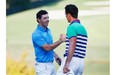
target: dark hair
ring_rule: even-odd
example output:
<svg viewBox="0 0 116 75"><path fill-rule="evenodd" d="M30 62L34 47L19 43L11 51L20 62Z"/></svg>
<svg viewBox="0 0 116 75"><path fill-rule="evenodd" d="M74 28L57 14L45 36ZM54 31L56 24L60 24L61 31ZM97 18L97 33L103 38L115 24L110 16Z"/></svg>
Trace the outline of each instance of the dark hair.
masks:
<svg viewBox="0 0 116 75"><path fill-rule="evenodd" d="M65 9L65 13L68 14L69 13L72 17L77 18L78 18L78 9L75 5L71 4L67 5L66 5Z"/></svg>
<svg viewBox="0 0 116 75"><path fill-rule="evenodd" d="M45 10L40 10L36 15L36 19L39 19L37 18L41 19L42 15L47 14L49 13Z"/></svg>

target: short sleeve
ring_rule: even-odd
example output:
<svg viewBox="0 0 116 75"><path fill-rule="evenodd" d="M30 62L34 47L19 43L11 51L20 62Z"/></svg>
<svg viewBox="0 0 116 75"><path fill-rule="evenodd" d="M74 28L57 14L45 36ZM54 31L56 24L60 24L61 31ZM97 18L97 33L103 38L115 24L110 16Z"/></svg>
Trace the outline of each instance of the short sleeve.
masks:
<svg viewBox="0 0 116 75"><path fill-rule="evenodd" d="M73 37L77 36L76 30L74 26L69 26L67 29L67 36L70 40L71 37Z"/></svg>
<svg viewBox="0 0 116 75"><path fill-rule="evenodd" d="M47 44L43 37L40 35L33 35L32 38L33 42L40 47L41 47L45 44Z"/></svg>

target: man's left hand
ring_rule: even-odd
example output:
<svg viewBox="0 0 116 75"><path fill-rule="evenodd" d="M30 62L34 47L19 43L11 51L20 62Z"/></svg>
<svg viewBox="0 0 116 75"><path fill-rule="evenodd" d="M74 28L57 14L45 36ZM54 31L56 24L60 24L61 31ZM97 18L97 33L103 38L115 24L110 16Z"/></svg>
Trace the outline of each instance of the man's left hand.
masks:
<svg viewBox="0 0 116 75"><path fill-rule="evenodd" d="M63 73L67 73L71 70L68 69L68 65L65 65L63 69Z"/></svg>

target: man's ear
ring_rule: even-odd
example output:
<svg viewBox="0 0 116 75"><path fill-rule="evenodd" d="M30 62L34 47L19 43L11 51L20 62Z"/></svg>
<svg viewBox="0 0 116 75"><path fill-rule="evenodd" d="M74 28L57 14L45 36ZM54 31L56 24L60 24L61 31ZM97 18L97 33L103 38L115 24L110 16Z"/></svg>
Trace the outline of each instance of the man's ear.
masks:
<svg viewBox="0 0 116 75"><path fill-rule="evenodd" d="M71 16L68 12L67 17L71 17Z"/></svg>
<svg viewBox="0 0 116 75"><path fill-rule="evenodd" d="M40 19L39 18L36 20L39 24L40 23Z"/></svg>
<svg viewBox="0 0 116 75"><path fill-rule="evenodd" d="M68 13L68 16L71 17L71 14Z"/></svg>

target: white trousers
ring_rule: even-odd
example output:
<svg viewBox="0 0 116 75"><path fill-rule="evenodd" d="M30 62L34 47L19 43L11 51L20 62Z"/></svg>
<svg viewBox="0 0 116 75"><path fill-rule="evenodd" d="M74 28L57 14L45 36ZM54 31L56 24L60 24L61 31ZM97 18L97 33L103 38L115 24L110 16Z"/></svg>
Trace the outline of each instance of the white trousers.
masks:
<svg viewBox="0 0 116 75"><path fill-rule="evenodd" d="M82 75L84 68L84 59L76 57L72 57L71 61L69 65L69 68L73 71L74 75ZM67 57L64 57L64 59L61 64L61 65L58 70L58 71L62 71L63 73L63 68ZM57 73L57 75L58 75L58 74Z"/></svg>
<svg viewBox="0 0 116 75"><path fill-rule="evenodd" d="M35 67L36 75L56 75L56 72L55 67L53 63L53 62L44 63L36 62Z"/></svg>

